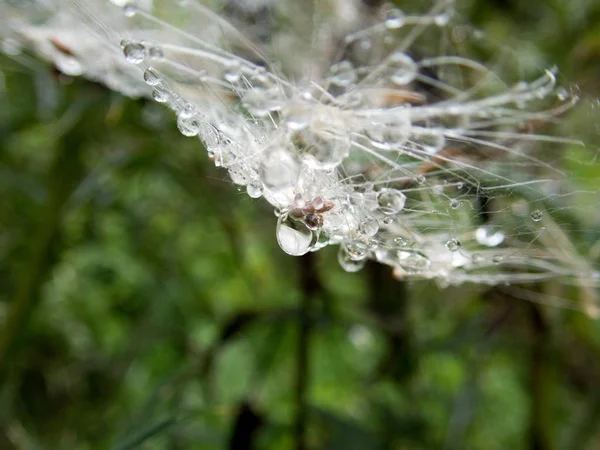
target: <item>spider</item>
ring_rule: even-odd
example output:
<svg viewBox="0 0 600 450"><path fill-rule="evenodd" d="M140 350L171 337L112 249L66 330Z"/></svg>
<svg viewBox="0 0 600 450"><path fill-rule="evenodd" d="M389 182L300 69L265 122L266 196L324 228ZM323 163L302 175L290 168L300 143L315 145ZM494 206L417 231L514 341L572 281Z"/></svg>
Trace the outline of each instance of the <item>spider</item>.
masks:
<svg viewBox="0 0 600 450"><path fill-rule="evenodd" d="M323 223L323 214L331 209L335 206L334 203L328 200L324 200L320 195L310 201L306 202L303 200L301 194L297 194L295 200L296 205L302 205L296 207L290 211L290 215L295 218L299 219L310 229L314 230L322 227Z"/></svg>

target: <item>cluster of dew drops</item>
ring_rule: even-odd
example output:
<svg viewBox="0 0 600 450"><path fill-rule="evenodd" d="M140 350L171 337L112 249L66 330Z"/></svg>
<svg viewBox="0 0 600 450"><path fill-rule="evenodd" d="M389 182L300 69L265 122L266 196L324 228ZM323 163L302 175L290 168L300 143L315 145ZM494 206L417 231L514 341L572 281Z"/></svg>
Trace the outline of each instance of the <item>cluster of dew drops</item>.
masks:
<svg viewBox="0 0 600 450"><path fill-rule="evenodd" d="M291 113L275 115L282 118L288 135L293 135L292 142L301 142L304 147L300 150L275 142L257 142L264 148L259 157L242 158L243 151L235 146L247 137L201 113L197 107L178 94L152 65L152 61L162 61L164 56L160 45L139 41L122 40L121 45L125 58L131 63L144 65L144 82L151 87L153 99L170 107L177 115L177 125L182 135L200 137L215 164L228 170L233 182L245 187L247 194L254 199L264 197L274 206L277 219L276 238L281 248L290 255L299 256L332 244L339 244L338 261L344 270L351 272L359 271L370 258L398 268L403 274L427 275L433 262L413 236L399 234L391 228L395 222L401 221L407 200L405 193L393 187L377 187L367 182L354 186L350 183L340 183L335 172L348 156L350 144L343 128L336 130L336 109L316 108L309 102L296 104ZM254 123L265 130L273 120L274 114L285 110L281 100L290 98L281 95L281 86L273 86L264 68L247 64L239 59L231 59L225 62L220 84L226 84L241 98ZM396 70L390 77L392 83L402 86L413 81L417 69L415 62L407 54L399 53L391 58ZM331 66L329 84L342 88L356 81L356 71L347 61ZM366 133L375 147L379 144L384 148L393 138L394 130L401 130L404 124L398 123L392 128L379 129L374 122ZM476 230L476 242L487 247L496 247L504 241L504 233L482 227ZM389 30L404 26L405 15L395 8L387 12L384 24ZM331 125L325 134L311 133L307 124L318 120L322 114ZM451 238L441 243L441 249L451 253L459 252L463 246L457 238ZM123 9L125 16L133 17L138 9L127 4ZM531 219L537 223L544 215L539 209L531 212ZM439 26L446 24L449 18L442 14L433 18ZM240 89L241 79L252 80L251 88ZM299 97L311 101L311 94L305 91ZM452 198L450 208L457 208L461 203ZM346 96L343 101L351 103L353 98ZM423 177L417 176L416 181L423 184ZM406 139L404 132L398 139ZM442 146L443 141L431 145ZM438 139L444 135L431 135Z"/></svg>

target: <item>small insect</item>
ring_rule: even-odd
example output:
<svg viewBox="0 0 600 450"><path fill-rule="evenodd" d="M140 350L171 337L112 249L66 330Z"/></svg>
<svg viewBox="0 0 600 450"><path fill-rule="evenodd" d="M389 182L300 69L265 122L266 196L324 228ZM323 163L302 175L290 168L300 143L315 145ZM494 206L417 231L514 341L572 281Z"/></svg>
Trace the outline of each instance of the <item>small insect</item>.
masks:
<svg viewBox="0 0 600 450"><path fill-rule="evenodd" d="M324 200L320 195L310 201L306 202L303 199L301 194L297 194L295 200L296 207L290 211L290 215L295 218L299 219L310 229L315 230L321 228L323 225L323 214L328 211L329 211L335 206L334 203L328 200Z"/></svg>

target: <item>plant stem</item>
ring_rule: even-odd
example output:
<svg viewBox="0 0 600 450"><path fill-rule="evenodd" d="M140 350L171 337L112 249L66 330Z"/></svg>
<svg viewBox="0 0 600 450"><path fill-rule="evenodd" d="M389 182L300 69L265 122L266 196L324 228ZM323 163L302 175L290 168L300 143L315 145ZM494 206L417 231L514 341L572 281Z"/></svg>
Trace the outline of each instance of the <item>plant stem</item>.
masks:
<svg viewBox="0 0 600 450"><path fill-rule="evenodd" d="M300 284L302 292L299 308L297 349L296 354L296 383L295 392L296 414L294 425L295 450L307 450L306 433L308 413L307 391L309 382L310 372L309 343L312 327L311 315L315 298L322 289L317 273L314 253L308 253L300 259Z"/></svg>
<svg viewBox="0 0 600 450"><path fill-rule="evenodd" d="M531 324L533 343L530 371L531 393L530 446L531 450L549 450L553 448L549 434L550 406L550 398L548 374L548 340L550 339L548 326L538 305L532 304L530 309L531 311Z"/></svg>
<svg viewBox="0 0 600 450"><path fill-rule="evenodd" d="M4 381L8 373L11 357L20 336L26 328L29 317L37 305L39 297L39 292L56 258L56 243L65 207L83 175L82 151L85 141L82 132L74 126L59 142L56 150L56 154L49 173L48 188L48 195L45 203L41 211L35 234L32 239L28 258L17 282L14 296L11 301L0 335L0 384Z"/></svg>

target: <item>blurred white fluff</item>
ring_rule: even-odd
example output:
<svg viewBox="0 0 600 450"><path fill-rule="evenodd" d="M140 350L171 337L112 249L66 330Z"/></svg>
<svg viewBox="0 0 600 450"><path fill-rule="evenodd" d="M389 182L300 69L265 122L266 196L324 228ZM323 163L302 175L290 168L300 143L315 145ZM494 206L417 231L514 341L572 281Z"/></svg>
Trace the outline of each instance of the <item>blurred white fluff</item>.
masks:
<svg viewBox="0 0 600 450"><path fill-rule="evenodd" d="M556 118L571 108L577 99L567 90L556 86L556 70L547 70L524 82L514 78L516 64L508 52L491 51L480 33L453 21L453 3L443 0L413 14L393 7L369 8L356 1L334 0L316 2L228 0L213 10L195 0L126 3L97 0L3 4L2 21L5 42L28 46L68 75L83 75L131 96L150 96L174 110L181 133L199 137L215 164L226 169L234 183L245 187L251 198L263 197L276 208L276 237L283 251L296 256L333 244L339 244L339 263L348 271L360 270L368 258L390 265L398 278L432 278L444 285L468 281L489 284L535 281L557 276L594 287L599 276L586 258L578 253L552 212L564 210L570 193L562 165L561 145L586 150L580 142L548 135ZM594 300L583 307L595 314Z"/></svg>

